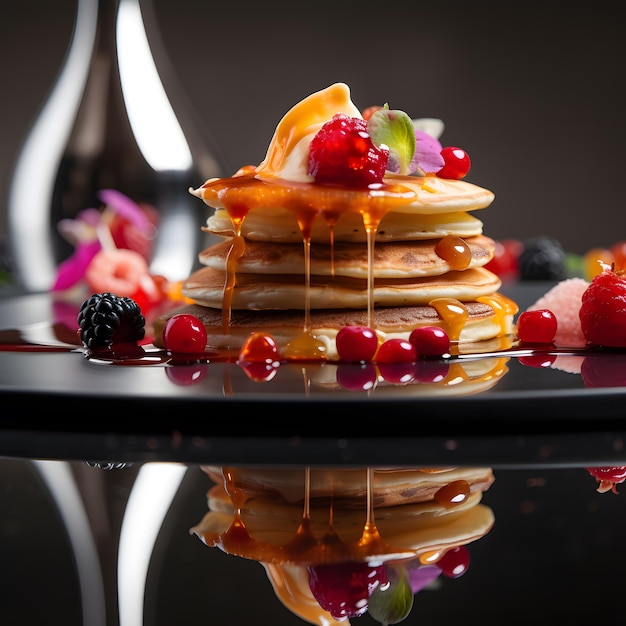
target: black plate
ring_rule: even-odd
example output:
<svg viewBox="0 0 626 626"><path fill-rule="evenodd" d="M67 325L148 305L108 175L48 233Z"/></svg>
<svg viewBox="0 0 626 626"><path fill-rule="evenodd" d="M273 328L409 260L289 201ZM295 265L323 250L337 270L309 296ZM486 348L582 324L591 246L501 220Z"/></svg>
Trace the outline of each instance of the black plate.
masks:
<svg viewBox="0 0 626 626"><path fill-rule="evenodd" d="M532 464L611 463L620 455L625 437L626 386L590 386L578 370L583 357L571 357L566 368L550 367L528 367L514 356L506 360L506 371L489 389L468 395L449 388L444 395L433 385L386 384L371 391L354 391L325 384L336 377L336 365L281 367L271 382L253 382L237 364L217 363L180 366L120 366L90 362L79 351L4 351L0 351L0 392L3 402L0 436L0 453L12 456L138 460L172 460L225 463L392 464L420 463L439 464L487 463L498 467ZM44 331L63 305L46 294L11 296L0 301L1 329L22 328L35 335ZM523 283L502 288L523 310L551 287L542 283ZM626 370L626 353L592 355L614 371ZM480 359L498 363L498 354Z"/></svg>

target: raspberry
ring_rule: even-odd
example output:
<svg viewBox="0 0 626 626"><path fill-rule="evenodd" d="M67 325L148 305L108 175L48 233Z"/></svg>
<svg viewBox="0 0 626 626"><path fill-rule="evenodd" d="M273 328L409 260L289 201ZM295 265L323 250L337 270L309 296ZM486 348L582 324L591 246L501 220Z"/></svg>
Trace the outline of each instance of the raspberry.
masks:
<svg viewBox="0 0 626 626"><path fill-rule="evenodd" d="M367 611L370 596L380 584L386 584L388 580L384 566L372 567L365 563L353 562L315 565L308 566L309 584L312 593L322 608L330 613L337 620L341 621L363 615Z"/></svg>
<svg viewBox="0 0 626 626"><path fill-rule="evenodd" d="M91 350L107 348L116 343L136 343L145 337L145 319L135 301L128 297L121 297L109 292L95 294L82 303L77 319L81 340L84 346Z"/></svg>
<svg viewBox="0 0 626 626"><path fill-rule="evenodd" d="M607 466L605 467L586 467L587 472L596 479L598 485L597 489L598 493L605 493L609 491L615 494L618 493L616 485L623 483L626 479L626 466Z"/></svg>
<svg viewBox="0 0 626 626"><path fill-rule="evenodd" d="M594 277L591 283L584 292L582 296L582 302L579 313L583 335L589 344L610 347L626 347L626 280L621 272L616 272L611 269L606 269L601 273Z"/></svg>
<svg viewBox="0 0 626 626"><path fill-rule="evenodd" d="M326 122L312 140L310 146L308 172L319 183L344 185L357 188L363 188L374 183L382 183L389 157L389 149L375 146L367 130L367 122L363 119L350 117L344 114L336 114L330 121Z"/></svg>

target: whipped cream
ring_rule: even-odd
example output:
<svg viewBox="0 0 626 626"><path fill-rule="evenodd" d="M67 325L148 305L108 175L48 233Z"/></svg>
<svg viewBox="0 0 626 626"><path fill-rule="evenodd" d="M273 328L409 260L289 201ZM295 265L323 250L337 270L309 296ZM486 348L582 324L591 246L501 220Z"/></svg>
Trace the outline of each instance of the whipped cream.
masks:
<svg viewBox="0 0 626 626"><path fill-rule="evenodd" d="M275 131L267 151L265 159L256 167L256 178L267 180L278 178L294 182L313 182L313 178L308 172L309 144L325 123L329 121L335 114L342 113L352 117L362 118L361 113L351 100L349 87L343 83L336 83L327 88L312 94L291 108L280 121Z"/></svg>

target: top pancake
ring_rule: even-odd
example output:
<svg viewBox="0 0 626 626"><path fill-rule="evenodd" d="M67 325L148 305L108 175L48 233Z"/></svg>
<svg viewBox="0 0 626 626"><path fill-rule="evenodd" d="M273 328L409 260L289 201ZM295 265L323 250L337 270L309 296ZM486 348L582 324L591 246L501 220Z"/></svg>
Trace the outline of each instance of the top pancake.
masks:
<svg viewBox="0 0 626 626"><path fill-rule="evenodd" d="M321 214L336 214L342 210L359 214L385 205L387 211L391 210L418 215L430 215L453 212L478 210L489 206L495 198L494 192L464 180L446 179L435 176L406 176L387 174L384 179L386 187L382 189L351 189L338 186L295 182L278 178L272 181L262 180L248 173L225 179L210 179L197 189L189 189L191 193L214 209L246 206L247 211L269 207L291 208L297 211L305 207L313 207Z"/></svg>

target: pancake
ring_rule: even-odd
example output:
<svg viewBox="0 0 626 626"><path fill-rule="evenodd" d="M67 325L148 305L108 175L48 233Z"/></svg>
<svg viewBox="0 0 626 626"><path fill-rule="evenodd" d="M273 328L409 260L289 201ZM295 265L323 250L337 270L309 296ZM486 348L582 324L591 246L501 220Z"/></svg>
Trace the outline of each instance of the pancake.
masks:
<svg viewBox="0 0 626 626"><path fill-rule="evenodd" d="M373 510L375 523L386 546L375 543L369 547L367 558L373 559L377 549L383 561L391 555L385 553L391 546L404 548L412 556L467 543L485 534L493 525L493 514L489 508L480 505L483 494L493 484L494 478L491 468L375 469L311 469L307 472L294 469L257 470L253 468L241 468L205 466L204 470L216 484L207 491L209 513L191 530L209 545L213 542L212 534L225 533L232 524L235 507L229 494L237 493L237 511L254 542L236 541L239 556L254 558L258 555L271 556L267 561L303 564L346 560L346 550L338 549L336 554L323 542L316 548L292 542L302 523L303 513L309 517L308 529L314 536L323 537L329 526L329 511L332 511L332 530L340 544L354 543L351 559L358 560L365 557L359 543L369 502L378 501ZM259 550L259 543L268 546L268 550ZM269 546L280 548L272 554ZM463 491L463 497L450 499ZM383 505L386 500L394 503L389 506ZM366 480L369 472L371 484Z"/></svg>
<svg viewBox="0 0 626 626"><path fill-rule="evenodd" d="M462 301L469 301L495 293L501 285L500 277L484 268L479 267L461 271L451 271L441 276L398 279L383 279L376 281L372 289L371 297L375 306L422 306L437 298L453 298ZM301 275L287 274L264 275L262 279L258 275L238 272L230 304L232 309L262 310L298 308L304 310L306 306L307 287ZM338 276L334 277L311 276L308 293L310 309L367 309L370 295L368 280ZM226 273L209 267L204 267L193 273L183 284L182 291L185 296L204 306L221 309L223 305L224 289L226 282Z"/></svg>
<svg viewBox="0 0 626 626"><path fill-rule="evenodd" d="M263 210L267 207L280 207L292 210L296 207L315 207L314 217L335 216L342 212L350 212L360 215L364 206L370 205L374 209L381 198L379 189L349 189L332 185L324 186L274 177L271 181L263 180L252 171L240 175L225 179L210 179L197 189L189 189L190 193L203 200L205 204L215 209L232 208L246 204L248 212L256 209ZM383 180L386 185L385 212L395 211L417 215L436 215L462 211L473 211L485 208L491 205L495 197L492 191L465 180L444 179L434 176L401 176L388 173Z"/></svg>
<svg viewBox="0 0 626 626"><path fill-rule="evenodd" d="M371 496L375 507L394 506L432 500L439 489L453 481L462 480L466 481L471 492L485 491L493 484L494 478L492 469L487 467L461 468L376 468L373 476ZM304 473L296 470L286 472L283 468L248 467L227 468L231 485L244 492L247 497L260 499L271 503L303 505L305 498ZM347 468L338 470L323 467L311 469L308 490L309 501L312 506L327 506L332 502L336 507L362 510L367 494L366 474L363 468ZM224 467L204 464L201 468L218 486L224 484ZM332 484L332 493L328 492Z"/></svg>
<svg viewBox="0 0 626 626"><path fill-rule="evenodd" d="M374 239L378 242L435 239L447 236L470 237L482 234L483 222L467 212L442 213L434 215L419 215L390 211L382 219L376 231ZM281 243L295 243L302 244L302 233L293 212L281 207L264 207L251 210L246 216L241 228L241 234L248 240ZM332 226L332 238L336 242L366 243L367 236L362 216L355 213L343 213ZM216 235L231 237L234 233L232 221L225 209L217 209L207 220L205 231ZM331 239L331 228L326 220L320 218L314 221L311 231L311 241L318 243L329 243Z"/></svg>
<svg viewBox="0 0 626 626"><path fill-rule="evenodd" d="M436 249L440 239L414 242L400 242L378 243L374 248L372 260L374 278L426 277L445 274L453 269L448 261L437 254ZM248 241L234 268L238 275L242 273L257 274L297 274L303 277L305 270L304 247L302 243L289 243L278 245L272 242L256 242ZM368 249L366 244L360 244L337 242L332 246L325 244L312 244L310 248L310 271L313 276L341 276L368 279ZM485 236L481 235L463 240L467 245L471 254L468 268L481 267L490 261L495 251L495 241ZM228 256L232 247L232 241L228 240L216 244L198 254L200 262L206 266L218 270L226 271Z"/></svg>
<svg viewBox="0 0 626 626"><path fill-rule="evenodd" d="M421 584L411 582L411 593L416 593L441 574L440 560L449 552L482 538L492 529L495 519L492 509L481 502L484 493L494 483L491 468L408 468L354 469L348 468L268 469L203 466L204 470L215 483L207 492L208 513L190 531L210 547L217 547L227 554L261 562L278 598L290 611L309 622L327 626L350 622L344 620L362 615L372 606L373 577L383 577L392 590L398 583L398 573L422 568ZM336 601L328 607L323 589L329 583ZM323 584L319 577L329 566L334 575ZM362 567L368 565L367 582L361 579ZM407 616L413 606L411 602L406 605ZM457 578L467 567L467 560L458 574Z"/></svg>
<svg viewBox="0 0 626 626"><path fill-rule="evenodd" d="M405 307L376 307L372 313L372 324L380 340L396 337L407 339L414 328L421 326L438 326L445 329L452 341L458 342L458 350L462 352L464 343L469 345L509 335L512 331L513 319L518 307L504 296L497 294L488 299L490 303L473 301L468 302L450 301L460 312L460 320L444 318L433 305ZM164 347L162 336L163 329L169 317L178 313L186 313L196 316L207 330L207 347L211 349L226 348L237 350L252 332L259 331L272 335L280 345L285 345L301 335L304 322L304 312L299 310L232 310L227 329L225 329L222 309L190 303L157 318L154 326L155 345ZM368 326L368 311L361 309L317 309L310 312L310 334L325 345L327 359L335 361L338 357L335 342L335 338L340 328L347 325Z"/></svg>

